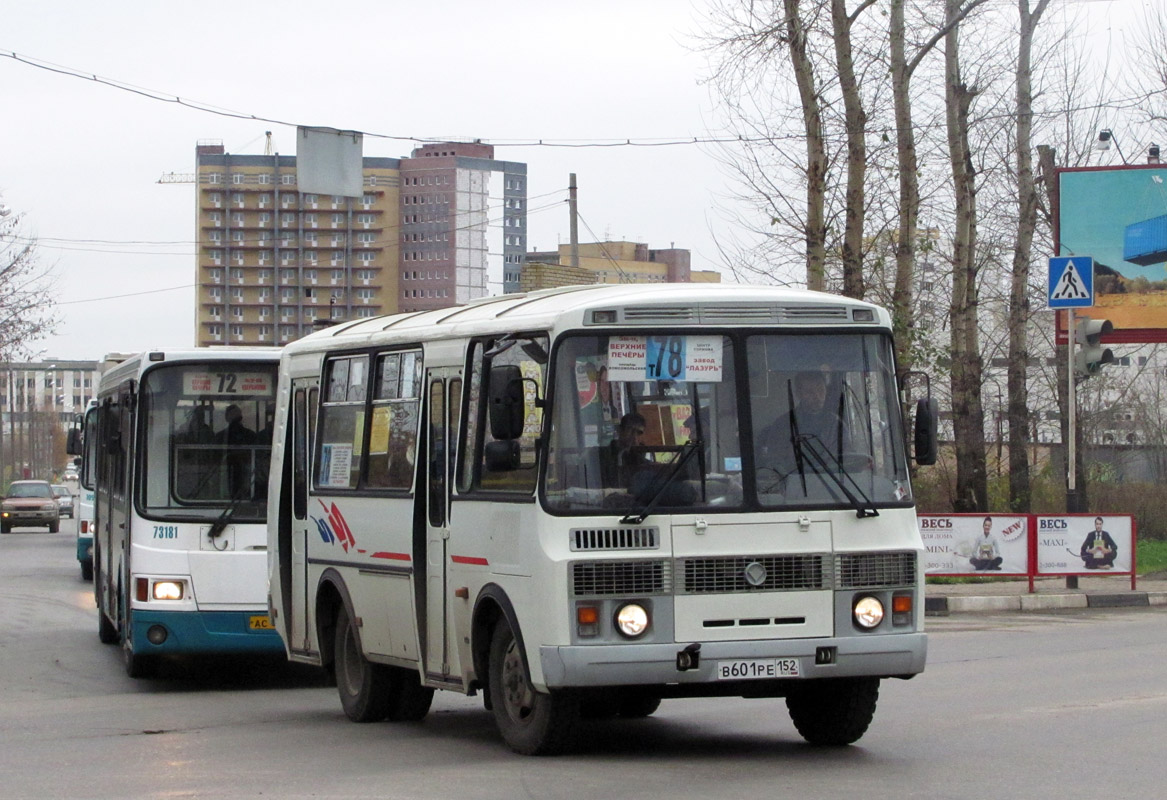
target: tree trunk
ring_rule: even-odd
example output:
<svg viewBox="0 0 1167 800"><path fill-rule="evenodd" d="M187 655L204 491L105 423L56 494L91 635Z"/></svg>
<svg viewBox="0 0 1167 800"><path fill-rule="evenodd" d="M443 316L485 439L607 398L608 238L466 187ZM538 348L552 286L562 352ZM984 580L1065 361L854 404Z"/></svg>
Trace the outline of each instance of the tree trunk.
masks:
<svg viewBox="0 0 1167 800"><path fill-rule="evenodd" d="M799 0L783 0L786 22L788 47L800 98L807 149L807 206L805 231L807 288L819 291L825 290L825 244L826 238L825 205L827 162L820 105L821 101L816 89L813 67L807 48L807 34L799 14Z"/></svg>
<svg viewBox="0 0 1167 800"><path fill-rule="evenodd" d="M1027 513L1031 510L1031 493L1029 467L1028 351L1027 328L1030 316L1029 283L1032 244L1037 220L1037 192L1032 163L1032 47L1034 30L1049 1L1041 0L1031 14L1028 0L1018 0L1019 36L1016 82L1017 123L1016 176L1018 191L1018 223L1013 259L1008 316L1008 368L1007 381L1009 436L1009 507L1012 512Z"/></svg>
<svg viewBox="0 0 1167 800"><path fill-rule="evenodd" d="M971 161L968 134L969 109L976 92L961 81L959 54L959 26L953 26L945 36L946 118L950 161L953 178L956 219L953 247L953 288L950 315L952 357L951 388L957 474L954 510L961 512L988 511L987 480L983 406L981 400L982 366L977 325L978 294L976 256L976 228L977 224L975 170ZM947 0L946 17L953 18L959 7L959 0Z"/></svg>
<svg viewBox="0 0 1167 800"><path fill-rule="evenodd" d="M919 208L919 195L914 131L912 125L911 101L909 95L911 74L906 55L904 0L890 0L889 43L899 179L899 222L895 253L896 265L892 301L892 312L897 364L901 377L913 367L912 350L913 327L912 318L912 281L915 264L915 253Z"/></svg>
<svg viewBox="0 0 1167 800"><path fill-rule="evenodd" d="M865 214L866 142L867 114L863 107L855 72L851 39L851 27L855 18L875 1L865 0L851 17L847 14L846 0L831 0L831 16L837 68L845 113L847 149L847 176L845 226L842 254L843 282L843 294L861 300L865 293L863 270L863 243Z"/></svg>

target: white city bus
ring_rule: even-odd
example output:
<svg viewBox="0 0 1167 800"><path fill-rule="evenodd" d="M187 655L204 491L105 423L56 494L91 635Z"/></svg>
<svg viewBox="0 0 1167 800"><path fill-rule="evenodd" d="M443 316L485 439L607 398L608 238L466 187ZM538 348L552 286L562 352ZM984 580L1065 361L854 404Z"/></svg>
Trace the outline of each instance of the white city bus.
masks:
<svg viewBox="0 0 1167 800"><path fill-rule="evenodd" d="M888 313L874 305L825 294L731 285L579 286L485 299L459 307L343 323L288 345L282 355L269 498L269 578L271 614L290 659L334 670L343 709L353 721L421 719L436 689L482 693L505 742L518 753L535 754L566 750L581 715L646 716L665 698L708 696L783 697L802 737L819 744L851 744L869 727L882 677L910 678L925 668L923 579ZM797 373L820 375L844 436L801 431L791 403ZM935 440L930 405L918 418L917 461ZM620 423L635 426L640 441L621 448Z"/></svg>
<svg viewBox="0 0 1167 800"><path fill-rule="evenodd" d="M96 526L94 519L95 500L94 469L96 454L96 448L85 451L83 447L83 432L87 430L96 431L97 400L90 401L84 414L78 417L79 423L70 434L68 450L70 454L83 455L84 459L90 462L88 469L82 464L82 476L78 476L78 498L76 514L76 555L80 566L82 579L87 581L93 579L93 534Z"/></svg>
<svg viewBox="0 0 1167 800"><path fill-rule="evenodd" d="M151 674L160 655L206 653L280 652L282 645L271 625L266 606L266 490L279 351L274 349L211 348L141 353L110 368L101 378L96 411L86 415L82 482L95 487L93 566L100 641L123 646L127 672L135 678Z"/></svg>

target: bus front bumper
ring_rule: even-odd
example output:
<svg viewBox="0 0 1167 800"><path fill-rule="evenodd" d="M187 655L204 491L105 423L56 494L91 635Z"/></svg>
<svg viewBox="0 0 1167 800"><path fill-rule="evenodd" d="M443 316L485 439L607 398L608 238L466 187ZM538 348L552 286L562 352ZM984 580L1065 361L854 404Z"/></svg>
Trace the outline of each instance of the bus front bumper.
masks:
<svg viewBox="0 0 1167 800"><path fill-rule="evenodd" d="M132 614L134 652L141 655L203 653L284 653L283 643L274 627L251 627L260 624L270 625L266 610L219 612L173 612L135 609Z"/></svg>
<svg viewBox="0 0 1167 800"><path fill-rule="evenodd" d="M728 641L701 643L634 644L579 646L545 646L538 649L546 688L608 686L687 684L719 684L717 666L719 662L749 661L773 659L798 659L799 675L793 680L850 677L907 677L923 672L928 640L923 632L888 635L757 641ZM697 666L683 671L678 667L680 654L695 644L700 644ZM830 663L820 663L829 654Z"/></svg>

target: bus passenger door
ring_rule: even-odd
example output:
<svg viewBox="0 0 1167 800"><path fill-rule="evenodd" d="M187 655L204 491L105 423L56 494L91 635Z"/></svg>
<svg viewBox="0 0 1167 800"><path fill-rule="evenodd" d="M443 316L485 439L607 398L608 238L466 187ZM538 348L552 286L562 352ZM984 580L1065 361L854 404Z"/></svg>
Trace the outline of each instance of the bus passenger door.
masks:
<svg viewBox="0 0 1167 800"><path fill-rule="evenodd" d="M461 370L453 368L427 369L426 392L427 422L426 515L424 666L427 679L445 682L460 682L460 668L456 662L458 650L451 638L456 634L450 622L450 590L448 586L451 482L454 471L460 404Z"/></svg>
<svg viewBox="0 0 1167 800"><path fill-rule="evenodd" d="M290 649L298 653L313 654L319 651L319 645L312 642L313 596L308 583L308 550L309 538L316 530L309 514L312 446L318 400L318 379L292 380L291 434L292 438L292 509L289 576L290 589L287 594L286 612L290 617L287 626Z"/></svg>

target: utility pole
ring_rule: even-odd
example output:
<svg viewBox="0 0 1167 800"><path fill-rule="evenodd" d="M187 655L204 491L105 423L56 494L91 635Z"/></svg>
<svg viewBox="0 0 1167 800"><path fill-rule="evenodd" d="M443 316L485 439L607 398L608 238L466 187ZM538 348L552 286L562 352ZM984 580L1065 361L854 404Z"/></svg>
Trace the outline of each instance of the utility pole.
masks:
<svg viewBox="0 0 1167 800"><path fill-rule="evenodd" d="M569 204L570 226L570 250L569 265L578 269L579 265L578 211L576 173L571 173L569 179Z"/></svg>

